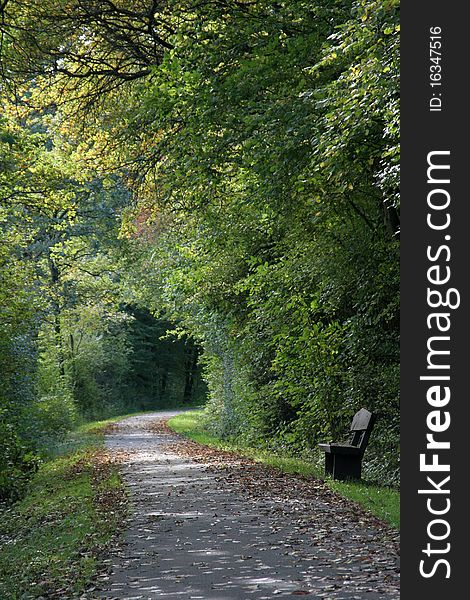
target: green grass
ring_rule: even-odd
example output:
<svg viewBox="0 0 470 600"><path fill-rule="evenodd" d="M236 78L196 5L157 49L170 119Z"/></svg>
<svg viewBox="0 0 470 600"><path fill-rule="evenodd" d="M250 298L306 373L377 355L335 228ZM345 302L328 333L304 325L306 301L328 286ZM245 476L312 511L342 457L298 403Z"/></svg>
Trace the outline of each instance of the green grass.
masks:
<svg viewBox="0 0 470 600"><path fill-rule="evenodd" d="M171 429L180 434L202 444L223 450L234 451L254 460L290 473L297 473L302 475L325 479L324 475L315 464L305 459L280 455L273 451L254 448L232 441L224 440L208 432L205 427L205 421L206 417L203 411L190 411L177 416L169 420L168 424ZM338 494L355 502L370 512L395 528L399 528L400 522L400 507L399 492L396 490L367 483L363 481L355 482L343 482L326 479L327 485Z"/></svg>
<svg viewBox="0 0 470 600"><path fill-rule="evenodd" d="M44 449L43 455L47 459L52 459L84 449L97 444L98 440L101 440L101 433L108 425L134 415L144 413L130 413L96 421L86 421L78 424L74 430L68 433L64 439L55 440L53 444Z"/></svg>
<svg viewBox="0 0 470 600"><path fill-rule="evenodd" d="M364 482L344 482L327 480L329 487L341 495L359 504L376 516L388 523L395 528L399 530L400 524L400 495L397 490Z"/></svg>
<svg viewBox="0 0 470 600"><path fill-rule="evenodd" d="M107 426L119 421L123 420L129 417L135 416L139 414L145 414L145 412L135 412L117 416L116 416L102 420L82 423L77 429L75 433L81 436L89 434L94 435L99 435ZM146 411L149 412L155 412L153 411Z"/></svg>
<svg viewBox="0 0 470 600"><path fill-rule="evenodd" d="M30 482L27 495L15 504L0 511L0 598L19 599L23 600L42 597L61 598L79 597L86 589L99 567L100 557L113 539L125 515L126 497L117 466L107 460L103 449L102 436L97 430L108 422L87 424L83 429L85 440L80 449L55 458L43 464Z"/></svg>

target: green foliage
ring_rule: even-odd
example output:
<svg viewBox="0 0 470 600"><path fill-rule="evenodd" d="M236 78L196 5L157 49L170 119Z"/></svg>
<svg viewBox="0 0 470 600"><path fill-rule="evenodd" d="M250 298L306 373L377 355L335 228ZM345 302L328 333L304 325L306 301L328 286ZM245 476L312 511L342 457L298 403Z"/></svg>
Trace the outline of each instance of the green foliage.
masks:
<svg viewBox="0 0 470 600"><path fill-rule="evenodd" d="M77 409L73 399L66 392L56 395L40 396L25 416L28 420L29 424L27 431L28 436L38 449L47 448L56 441L62 440L67 433L72 430L77 420Z"/></svg>
<svg viewBox="0 0 470 600"><path fill-rule="evenodd" d="M5 441L0 459L0 500L10 500L20 496L39 459L47 457L80 419L121 413L133 409L194 401L199 375L194 364L188 364L186 354L194 349L191 343L165 341L160 339L172 326L165 321L158 321L148 314L149 330L145 337L139 334L132 306L136 298L131 286L123 286L121 280L127 244L118 237L122 213L131 198L118 176L97 177L93 172L79 170L74 158L75 145L68 142L58 130L46 133L50 116L35 114L19 125L13 117L1 119L0 228L3 237L0 246L0 372L0 411ZM187 395L185 386L188 368L195 380ZM149 385L142 387L139 373L144 373ZM159 389L152 384L158 380L165 382Z"/></svg>
<svg viewBox="0 0 470 600"><path fill-rule="evenodd" d="M4 412L0 412L0 435L2 442L2 452L0 456L0 502L5 501L11 501L17 499L23 492L27 482L32 473L36 470L38 463L37 458L30 447L21 440L15 430L14 425L6 420Z"/></svg>
<svg viewBox="0 0 470 600"><path fill-rule="evenodd" d="M14 251L0 246L0 259L6 266L0 297L7 299L13 328L2 340L27 335L40 354L28 394L54 402L63 396L66 423L70 398L79 413L94 416L128 408L133 400L141 409L183 399L186 404L202 396L195 347L201 348L204 376L208 386L212 430L223 437L236 435L247 443L310 451L318 441L342 435L355 411L363 405L379 415L365 467L369 478L398 484L398 265L399 207L398 190L399 40L398 1L376 0L264 2L166 3L149 11L146 0L130 4L123 0L114 4L65 2L58 5L9 2L0 28L9 34L3 58L8 82L16 85L15 109L22 117L1 120L0 190L6 199L0 222ZM162 339L171 320L182 336L178 343Z"/></svg>
<svg viewBox="0 0 470 600"><path fill-rule="evenodd" d="M317 3L309 9L300 1L272 8L259 1L242 14L217 5L188 23L147 86L142 85L144 100L132 119L137 131L153 110L153 132L162 160L146 155L158 175L146 181L147 191L159 199L158 211L145 206L136 216L135 237L156 250L143 256L148 285L204 348L205 375L209 386L213 429L221 436L237 435L254 443L276 439L299 450L314 447L319 440L342 435L355 411L363 405L379 415L365 472L393 484L398 482L398 121L398 17L397 2ZM161 216L168 205L174 213L166 220ZM140 215L147 214L145 232L139 222ZM133 144L129 152L140 152L141 146Z"/></svg>

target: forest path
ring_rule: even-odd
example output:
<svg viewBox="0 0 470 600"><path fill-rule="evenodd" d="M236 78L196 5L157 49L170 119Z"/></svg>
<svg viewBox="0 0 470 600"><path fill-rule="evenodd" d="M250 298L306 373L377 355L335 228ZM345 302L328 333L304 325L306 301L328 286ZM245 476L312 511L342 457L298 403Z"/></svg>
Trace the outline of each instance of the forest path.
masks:
<svg viewBox="0 0 470 600"><path fill-rule="evenodd" d="M384 600L399 598L397 534L347 501L338 498L321 483L290 475L284 475L266 467L214 450L207 450L174 434L161 422L178 413L170 411L131 417L121 421L105 439L110 451L129 453L122 470L124 479L131 491L132 513L126 529L123 546L110 561L111 574L101 578L102 590L97 597L106 599L225 600L259 600L303 596L307 598L329 600Z"/></svg>

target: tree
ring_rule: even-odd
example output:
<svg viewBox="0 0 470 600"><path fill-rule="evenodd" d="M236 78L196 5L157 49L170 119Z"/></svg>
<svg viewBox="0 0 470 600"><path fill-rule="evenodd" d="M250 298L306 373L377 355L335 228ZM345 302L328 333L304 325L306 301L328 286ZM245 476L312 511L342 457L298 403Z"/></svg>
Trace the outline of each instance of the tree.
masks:
<svg viewBox="0 0 470 600"><path fill-rule="evenodd" d="M383 480L396 481L398 460L398 247L399 225L398 176L398 8L396 0L284 2L151 3L65 0L58 4L27 5L22 13L12 0L5 7L3 73L15 93L17 110L34 115L35 106L48 106L54 129L66 141L67 153L98 182L111 173L133 193L120 231L133 265L120 269L131 302L123 303L130 314L145 309L171 320L202 348L213 426L226 435L240 434L259 443L272 440L298 450L311 449L319 438L342 429L362 404L380 414L369 473ZM78 209L51 247L51 259L65 274L58 279L78 291L90 284L82 271L104 256L102 251L68 266L74 253L88 246L73 229L84 222ZM133 351L144 352L147 329L155 324L139 315L134 323ZM187 355L186 388L191 389L195 356ZM77 178L82 195L90 189ZM167 389L164 375L155 386ZM63 303L59 312L76 310Z"/></svg>

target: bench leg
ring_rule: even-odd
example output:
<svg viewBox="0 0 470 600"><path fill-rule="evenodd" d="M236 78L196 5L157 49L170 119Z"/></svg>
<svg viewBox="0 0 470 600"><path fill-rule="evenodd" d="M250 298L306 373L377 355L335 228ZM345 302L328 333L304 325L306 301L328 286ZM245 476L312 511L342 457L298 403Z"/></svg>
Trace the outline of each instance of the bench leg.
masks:
<svg viewBox="0 0 470 600"><path fill-rule="evenodd" d="M356 455L334 454L333 457L333 466L332 471L333 479L338 480L357 479L361 479L361 457Z"/></svg>
<svg viewBox="0 0 470 600"><path fill-rule="evenodd" d="M325 475L332 475L333 477L334 469L334 455L330 453L325 453Z"/></svg>

